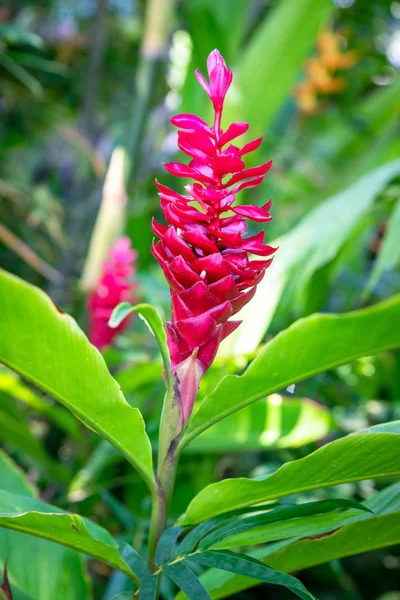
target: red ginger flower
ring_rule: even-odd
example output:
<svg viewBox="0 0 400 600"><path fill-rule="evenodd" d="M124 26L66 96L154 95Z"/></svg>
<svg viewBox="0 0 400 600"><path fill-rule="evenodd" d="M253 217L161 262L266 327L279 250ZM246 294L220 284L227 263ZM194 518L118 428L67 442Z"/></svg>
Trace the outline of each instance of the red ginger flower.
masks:
<svg viewBox="0 0 400 600"><path fill-rule="evenodd" d="M200 117L190 114L181 114L171 118L172 124L178 127L178 147L192 159L188 165L176 162L164 165L168 172L179 177L191 178L196 182L185 186L188 195L180 194L157 182L161 205L169 227L153 221L153 231L161 240L153 246L153 254L161 266L171 288L172 306L172 321L167 324L167 340L171 359L172 373L176 378L181 399L182 425L189 418L196 395L199 381L214 359L220 342L237 328L242 321L228 320L251 300L272 259L262 260L249 260L249 253L263 257L270 257L276 249L264 244L264 231L245 239L246 219L262 223L273 219L269 214L271 200L261 207L250 205L233 205L239 190L259 185L272 164L272 160L260 166L246 169L243 157L260 146L262 137L250 142L239 148L230 142L246 132L249 126L244 122L233 122L225 132L221 128L221 116L225 97L232 80L232 74L217 49L209 55L207 63L209 82L196 70L196 77L212 101L215 114L214 124L211 128Z"/></svg>
<svg viewBox="0 0 400 600"><path fill-rule="evenodd" d="M101 350L111 344L117 334L128 327L131 319L126 319L117 327L112 329L107 325L113 310L120 302L126 301L134 303L136 299L135 294L136 285L132 280L135 270L135 263L137 256L137 252L131 248L131 240L127 237L120 237L110 251L108 261L104 262L103 272L95 290L91 294L88 299L89 319L89 338L92 344Z"/></svg>

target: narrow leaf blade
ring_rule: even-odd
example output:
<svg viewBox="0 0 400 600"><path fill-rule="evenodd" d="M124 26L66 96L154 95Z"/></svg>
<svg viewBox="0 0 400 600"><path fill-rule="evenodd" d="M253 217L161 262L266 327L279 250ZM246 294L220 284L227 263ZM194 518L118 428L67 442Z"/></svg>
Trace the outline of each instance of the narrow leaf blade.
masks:
<svg viewBox="0 0 400 600"><path fill-rule="evenodd" d="M211 597L194 573L185 561L180 562L165 566L163 569L167 576L171 578L176 584L186 595L191 600L211 600Z"/></svg>
<svg viewBox="0 0 400 600"><path fill-rule="evenodd" d="M211 567L236 573L257 579L264 582L285 587L304 600L315 600L315 598L303 585L299 580L292 576L275 570L267 566L260 561L248 556L227 551L208 551L210 552L200 553L192 556L190 560L208 567Z"/></svg>

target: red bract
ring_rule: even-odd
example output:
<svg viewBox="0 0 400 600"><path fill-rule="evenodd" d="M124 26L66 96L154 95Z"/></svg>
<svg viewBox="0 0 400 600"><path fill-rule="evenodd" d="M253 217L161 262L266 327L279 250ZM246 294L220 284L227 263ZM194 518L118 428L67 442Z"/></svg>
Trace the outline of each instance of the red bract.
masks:
<svg viewBox="0 0 400 600"><path fill-rule="evenodd" d="M171 289L172 305L172 320L167 325L167 340L171 358L172 370L181 398L182 424L186 422L190 415L200 379L213 361L221 341L239 326L240 321L228 320L251 300L272 259L249 260L249 253L270 258L276 249L264 244L264 232L248 238L243 237L246 230L246 218L260 223L271 220L269 213L271 200L261 207L250 205L234 205L236 193L245 188L259 185L271 166L271 161L257 167L246 169L243 156L259 147L262 137L240 147L230 143L248 130L248 124L241 122L232 123L225 132L221 128L221 116L225 97L232 80L232 74L219 52L214 49L207 61L209 84L197 70L196 77L212 101L215 113L214 126L210 127L199 117L189 114L177 115L171 119L172 124L179 128L178 147L192 159L188 165L176 162L165 165L166 170L175 176L194 179L194 184L185 186L187 194L180 194L157 182L162 208L169 227L153 221L153 231L160 241L153 245L153 254L162 267Z"/></svg>
<svg viewBox="0 0 400 600"><path fill-rule="evenodd" d="M130 325L130 318L125 319L118 327L112 329L107 325L113 310L121 301L135 302L135 291L136 285L132 279L135 272L135 264L137 253L131 247L131 240L127 237L121 237L115 244L109 254L108 260L104 263L103 272L95 290L91 294L88 299L89 321L89 338L92 344L101 350L110 345L116 335Z"/></svg>

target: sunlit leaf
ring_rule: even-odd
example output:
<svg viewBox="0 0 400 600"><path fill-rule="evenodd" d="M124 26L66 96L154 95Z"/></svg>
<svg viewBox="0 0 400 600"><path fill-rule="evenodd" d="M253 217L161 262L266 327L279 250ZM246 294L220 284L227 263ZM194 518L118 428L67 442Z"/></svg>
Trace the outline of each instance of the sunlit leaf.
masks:
<svg viewBox="0 0 400 600"><path fill-rule="evenodd" d="M345 437L327 444L304 458L286 463L273 474L262 480L254 480L243 478L229 479L207 486L190 503L186 513L180 521L181 525L196 523L211 517L228 511L309 490L321 488L359 480L400 475L400 421L388 424L387 430L391 432L387 434L382 426L376 431L372 428Z"/></svg>
<svg viewBox="0 0 400 600"><path fill-rule="evenodd" d="M152 469L152 451L150 442L146 434L143 419L138 408L133 408L126 402L118 385L109 373L101 355L90 343L72 318L58 311L49 298L39 289L4 271L0 271L0 311L2 315L0 322L0 359L9 367L48 393L72 411L79 419L106 439L120 451L140 473L150 487L154 487L154 477Z"/></svg>
<svg viewBox="0 0 400 600"><path fill-rule="evenodd" d="M328 409L311 400L275 394L242 409L217 423L194 439L187 448L187 452L193 453L216 452L238 452L249 449L298 447L324 438L329 432L332 420Z"/></svg>
<svg viewBox="0 0 400 600"><path fill-rule="evenodd" d="M60 543L95 557L132 576L131 570L122 559L118 551L119 544L106 530L95 523L79 515L66 513L54 506L45 503L33 498L11 493L5 490L0 490L0 527L11 529Z"/></svg>
<svg viewBox="0 0 400 600"><path fill-rule="evenodd" d="M358 357L370 355L383 350L400 346L400 328L392 325L400 320L400 294L370 308L341 315L328 315L316 314L298 321L275 337L262 348L242 376L230 375L223 378L212 393L205 397L198 410L190 419L181 445L184 445L216 422L247 405L289 385L338 365L350 362Z"/></svg>

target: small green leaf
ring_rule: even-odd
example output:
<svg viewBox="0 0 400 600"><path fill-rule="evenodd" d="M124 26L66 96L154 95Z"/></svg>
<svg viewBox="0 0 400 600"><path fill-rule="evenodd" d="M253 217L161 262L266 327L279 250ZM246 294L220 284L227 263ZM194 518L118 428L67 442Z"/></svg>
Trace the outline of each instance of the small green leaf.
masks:
<svg viewBox="0 0 400 600"><path fill-rule="evenodd" d="M208 486L199 493L189 505L180 525L193 524L228 511L309 490L321 488L359 480L400 475L400 420L386 425L389 434L379 425L376 433L374 428L350 435L327 444L304 458L287 463L264 480L254 480L243 478L225 480Z"/></svg>
<svg viewBox="0 0 400 600"><path fill-rule="evenodd" d="M151 573L150 572L145 561L136 550L132 548L128 543L122 542L119 547L119 553L121 557L125 562L131 570L139 579Z"/></svg>
<svg viewBox="0 0 400 600"><path fill-rule="evenodd" d="M177 540L182 530L181 528L169 528L164 531L159 540L157 545L156 552L155 560L156 564L160 566L166 564L170 559L174 552L176 545Z"/></svg>
<svg viewBox="0 0 400 600"><path fill-rule="evenodd" d="M158 576L152 574L143 558L130 546L125 543L121 543L119 550L120 554L124 561L135 574L140 581L138 582L140 586L140 600L156 600L158 585Z"/></svg>
<svg viewBox="0 0 400 600"><path fill-rule="evenodd" d="M260 561L248 556L227 551L210 551L208 552L195 554L190 557L190 561L206 566L236 573L257 579L264 582L285 587L304 600L315 600L315 598L303 585L299 580L292 576L277 571L264 564Z"/></svg>
<svg viewBox="0 0 400 600"><path fill-rule="evenodd" d="M30 497L10 493L4 490L0 490L0 527L4 527L60 543L76 550L90 555L124 572L132 578L133 574L118 552L118 543L105 529L87 519L75 514L64 513L58 508Z"/></svg>
<svg viewBox="0 0 400 600"><path fill-rule="evenodd" d="M149 304L140 304L133 306L127 302L123 302L116 307L113 312L109 321L109 326L114 328L118 326L126 317L134 312L138 313L140 317L144 320L155 337L157 341L165 368L165 372L167 379L168 386L172 385L170 380L171 369L169 352L167 346L165 328L161 317L156 308Z"/></svg>
<svg viewBox="0 0 400 600"><path fill-rule="evenodd" d="M186 534L174 553L174 557L183 557L194 551L201 539L203 539L207 534L216 529L221 525L225 526L230 523L235 521L238 516L255 512L259 512L265 510L269 510L276 507L278 503L270 503L266 505L255 507L248 507L213 517L199 524Z"/></svg>
<svg viewBox="0 0 400 600"><path fill-rule="evenodd" d="M106 439L136 468L151 489L155 487L152 465L152 449L140 411L127 403L117 383L111 376L101 355L89 341L72 318L60 312L41 290L0 269L0 315L0 361L45 391L74 413L79 419Z"/></svg>
<svg viewBox="0 0 400 600"><path fill-rule="evenodd" d="M208 593L195 574L184 560L164 567L163 569L166 575L172 579L176 584L186 595L189 600L211 600L211 597Z"/></svg>
<svg viewBox="0 0 400 600"><path fill-rule="evenodd" d="M198 410L190 419L181 446L185 445L207 428L238 410L274 392L311 376L360 357L370 355L383 350L400 346L400 327L393 327L393 323L400 322L400 294L370 308L341 315L316 314L299 320L276 336L260 351L242 376L228 375L222 379L213 392L204 398Z"/></svg>

